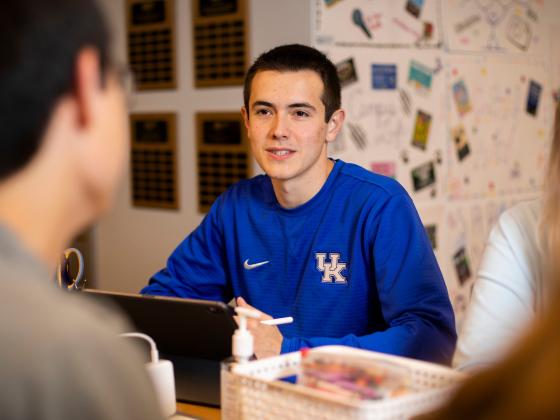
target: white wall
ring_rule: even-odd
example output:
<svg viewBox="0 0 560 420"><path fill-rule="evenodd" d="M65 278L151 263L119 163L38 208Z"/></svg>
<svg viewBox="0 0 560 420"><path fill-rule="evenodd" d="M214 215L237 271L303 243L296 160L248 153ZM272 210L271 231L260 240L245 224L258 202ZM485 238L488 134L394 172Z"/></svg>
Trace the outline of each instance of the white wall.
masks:
<svg viewBox="0 0 560 420"><path fill-rule="evenodd" d="M180 211L169 211L133 208L131 204L128 173L118 194L114 209L100 221L95 230L96 287L127 292L137 292L155 271L164 266L168 255L185 236L197 226L204 216L197 212L197 184L195 174L195 141L194 114L199 111L225 111L238 110L242 104L242 87L194 89L193 84L192 69L191 0L176 0L176 18L178 89L174 91L160 91L136 94L133 101L132 112L176 112L178 116L178 154ZM296 42L310 44L311 1L297 0L249 0L250 38L250 54L252 58L277 45ZM115 53L122 61L126 63L125 29L125 11L124 0L103 0L116 38Z"/></svg>

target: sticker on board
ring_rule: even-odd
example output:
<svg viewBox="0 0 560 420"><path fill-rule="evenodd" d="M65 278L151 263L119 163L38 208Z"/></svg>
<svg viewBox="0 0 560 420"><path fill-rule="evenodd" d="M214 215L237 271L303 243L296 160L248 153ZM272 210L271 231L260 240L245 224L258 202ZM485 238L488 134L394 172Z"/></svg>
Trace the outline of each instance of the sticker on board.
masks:
<svg viewBox="0 0 560 420"><path fill-rule="evenodd" d="M341 87L344 87L352 83L357 81L358 79L353 58L350 58L336 64L337 73L340 81Z"/></svg>
<svg viewBox="0 0 560 420"><path fill-rule="evenodd" d="M326 6L329 7L330 7L337 3L341 1L342 0L323 0Z"/></svg>
<svg viewBox="0 0 560 420"><path fill-rule="evenodd" d="M432 225L428 225L424 226L426 233L431 244L433 250L437 250L437 239L436 241L437 233L437 226L434 224L430 224Z"/></svg>
<svg viewBox="0 0 560 420"><path fill-rule="evenodd" d="M434 163L431 161L412 169L411 174L413 182L414 191L418 191L423 189L431 185L435 184L436 179L435 172L435 168Z"/></svg>
<svg viewBox="0 0 560 420"><path fill-rule="evenodd" d="M378 90L392 90L397 88L397 66L394 64L372 64L372 88Z"/></svg>
<svg viewBox="0 0 560 420"><path fill-rule="evenodd" d="M412 145L421 149L425 150L427 146L429 136L429 132L432 118L431 115L425 112L418 110L416 118L412 141Z"/></svg>
<svg viewBox="0 0 560 420"><path fill-rule="evenodd" d="M529 84L529 89L527 99L526 111L531 115L536 116L540 99L540 95L542 90L542 86L538 83L533 80L531 80Z"/></svg>
<svg viewBox="0 0 560 420"><path fill-rule="evenodd" d="M423 7L424 1L425 0L408 0L406 5L405 7L406 11L416 18L420 16Z"/></svg>
<svg viewBox="0 0 560 420"><path fill-rule="evenodd" d="M371 32L369 30L363 18L362 10L358 9L354 9L352 13L352 22L361 29L364 34L370 39L372 38Z"/></svg>
<svg viewBox="0 0 560 420"><path fill-rule="evenodd" d="M431 89L432 77L432 70L428 67L416 61L412 60L410 64L408 80L417 90L424 91L428 91Z"/></svg>
<svg viewBox="0 0 560 420"><path fill-rule="evenodd" d="M370 168L372 172L389 177L394 178L396 177L396 167L395 162L391 162L387 161L388 162L373 162L370 164Z"/></svg>
<svg viewBox="0 0 560 420"><path fill-rule="evenodd" d="M460 248L453 256L453 261L459 282L462 287L471 276L471 272L465 248Z"/></svg>
<svg viewBox="0 0 560 420"><path fill-rule="evenodd" d="M470 149L467 137L466 132L463 125L460 125L452 129L452 135L456 150L458 159L459 161L463 161L470 153Z"/></svg>
<svg viewBox="0 0 560 420"><path fill-rule="evenodd" d="M453 94L459 116L463 116L467 113L472 109L468 93L465 84L463 80L460 80L454 84L452 88L453 90Z"/></svg>

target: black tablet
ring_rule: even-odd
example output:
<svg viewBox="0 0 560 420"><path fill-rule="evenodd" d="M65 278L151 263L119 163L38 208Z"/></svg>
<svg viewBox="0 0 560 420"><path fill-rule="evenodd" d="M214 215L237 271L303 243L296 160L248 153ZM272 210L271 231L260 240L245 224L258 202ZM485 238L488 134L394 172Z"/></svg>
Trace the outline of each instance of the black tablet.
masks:
<svg viewBox="0 0 560 420"><path fill-rule="evenodd" d="M233 309L222 302L177 298L130 294L91 289L85 289L82 293L94 299L116 305L126 315L136 328L138 332L143 332L155 340L160 353L178 356L218 361L231 357L231 341L236 325L233 316Z"/></svg>

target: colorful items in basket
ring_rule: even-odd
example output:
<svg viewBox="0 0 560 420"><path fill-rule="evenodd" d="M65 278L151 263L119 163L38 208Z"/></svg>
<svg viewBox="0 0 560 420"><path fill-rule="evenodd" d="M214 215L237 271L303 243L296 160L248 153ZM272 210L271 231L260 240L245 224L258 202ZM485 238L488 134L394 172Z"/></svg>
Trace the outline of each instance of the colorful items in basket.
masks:
<svg viewBox="0 0 560 420"><path fill-rule="evenodd" d="M375 361L342 355L315 352L307 350L302 350L302 357L301 372L298 378L298 384L333 394L340 397L358 400L377 400L396 397L412 392L410 372L407 368L384 360Z"/></svg>

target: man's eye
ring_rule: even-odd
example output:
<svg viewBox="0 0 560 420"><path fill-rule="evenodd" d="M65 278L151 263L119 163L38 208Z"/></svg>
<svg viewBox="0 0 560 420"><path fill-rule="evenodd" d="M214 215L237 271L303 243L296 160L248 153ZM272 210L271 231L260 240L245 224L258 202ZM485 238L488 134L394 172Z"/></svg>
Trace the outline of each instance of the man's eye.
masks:
<svg viewBox="0 0 560 420"><path fill-rule="evenodd" d="M295 111L295 113L296 117L306 117L310 115L307 112L299 110Z"/></svg>
<svg viewBox="0 0 560 420"><path fill-rule="evenodd" d="M259 109L255 111L255 114L258 115L266 115L270 114L270 111L266 109Z"/></svg>

